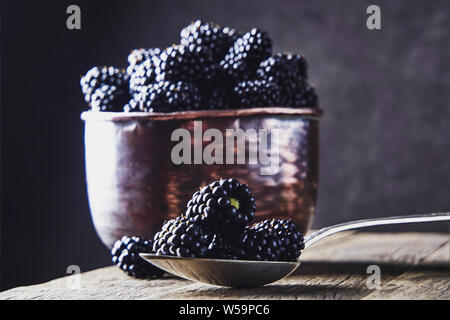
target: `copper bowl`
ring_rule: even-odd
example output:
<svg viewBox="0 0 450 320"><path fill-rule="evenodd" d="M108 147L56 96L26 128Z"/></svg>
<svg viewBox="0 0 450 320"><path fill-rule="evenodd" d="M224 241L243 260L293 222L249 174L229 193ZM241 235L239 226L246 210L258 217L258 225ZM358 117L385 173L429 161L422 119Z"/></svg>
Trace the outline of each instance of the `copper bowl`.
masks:
<svg viewBox="0 0 450 320"><path fill-rule="evenodd" d="M184 213L188 201L195 190L217 179L233 177L250 186L256 200L258 220L272 217L292 219L304 233L310 226L315 209L318 183L318 119L323 112L316 108L289 108L274 107L233 110L191 111L168 113L129 113L85 112L80 116L85 122L85 149L87 186L90 209L95 228L104 244L111 247L115 241L125 235L135 235L151 239L166 220ZM213 127L226 135L226 129L267 129L269 136L268 150L270 155L278 153L279 165L273 174L262 175L263 164L246 161L242 164L188 164L174 164L171 157L172 148L180 142L171 140L172 133L178 128L185 128L191 135L190 145L195 149L194 129L201 119L202 133ZM198 139L202 151L211 142ZM245 154L249 155L250 143L245 143ZM278 139L270 138L273 132L279 132Z"/></svg>

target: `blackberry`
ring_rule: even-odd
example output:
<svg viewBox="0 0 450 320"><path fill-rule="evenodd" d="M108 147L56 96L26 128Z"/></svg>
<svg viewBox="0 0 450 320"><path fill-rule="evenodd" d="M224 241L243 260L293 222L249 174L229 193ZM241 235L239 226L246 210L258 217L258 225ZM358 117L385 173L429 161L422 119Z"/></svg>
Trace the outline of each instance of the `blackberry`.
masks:
<svg viewBox="0 0 450 320"><path fill-rule="evenodd" d="M275 82L280 87L281 93L281 99L280 103L292 107L318 107L318 98L313 87L310 86L307 81L307 64L305 58L298 54L295 55L283 53L279 53L265 60L261 63L257 71L258 79L263 79L267 81Z"/></svg>
<svg viewBox="0 0 450 320"><path fill-rule="evenodd" d="M128 88L118 87L111 85L102 85L100 88L96 89L94 93L91 98L90 104L92 110L99 111L104 111L119 112L123 111L124 106L129 102L130 96L128 90Z"/></svg>
<svg viewBox="0 0 450 320"><path fill-rule="evenodd" d="M307 66L305 58L299 54L279 53L261 62L257 71L258 78L273 81L279 85L284 94L286 94L285 89L287 90L297 83L300 80L306 80L307 76Z"/></svg>
<svg viewBox="0 0 450 320"><path fill-rule="evenodd" d="M233 89L233 105L237 107L253 107L272 106L276 106L283 105L283 102L281 92L279 86L275 83L265 80L254 80L252 81L244 81L237 84Z"/></svg>
<svg viewBox="0 0 450 320"><path fill-rule="evenodd" d="M153 242L151 240L147 240L137 237L131 237L125 236L120 240L116 241L111 251L112 259L113 263L115 264L128 275L138 278L156 278L161 276L165 272L150 264L140 257L138 253L152 253Z"/></svg>
<svg viewBox="0 0 450 320"><path fill-rule="evenodd" d="M191 83L182 81L174 82L162 81L157 83L151 84L143 87L133 95L133 100L123 109L126 111L165 112L172 112L184 110L198 110L202 104L202 100L200 92L197 86Z"/></svg>
<svg viewBox="0 0 450 320"><path fill-rule="evenodd" d="M233 86L236 82L244 80L248 80L254 76L249 70L248 66L246 62L234 59L227 59L220 62L219 68L221 78L221 82L222 82L224 86Z"/></svg>
<svg viewBox="0 0 450 320"><path fill-rule="evenodd" d="M124 108L124 112L136 112L140 111L145 112L152 112L156 110L160 110L166 105L166 101L165 96L162 91L162 87L166 84L163 82L158 83L154 83L144 86L140 87L138 91L135 91L132 98L129 102Z"/></svg>
<svg viewBox="0 0 450 320"><path fill-rule="evenodd" d="M244 228L230 233L221 234L219 238L220 244L219 248L222 248L225 253L225 259L242 260L258 260L247 247L250 242L249 239L249 226ZM217 254L217 252L211 251L210 254L212 255ZM220 258L222 257L216 256L213 258Z"/></svg>
<svg viewBox="0 0 450 320"><path fill-rule="evenodd" d="M80 83L86 102L90 104L92 100L92 97L96 90L104 85L113 86L117 88L124 89L128 88L129 84L129 77L124 71L114 67L108 67L93 67L81 78Z"/></svg>
<svg viewBox="0 0 450 320"><path fill-rule="evenodd" d="M264 229L254 229L246 226L245 228L230 234L224 234L218 235L210 245L208 253L210 258L225 259L231 259L265 261L273 261L282 260L282 242L276 234Z"/></svg>
<svg viewBox="0 0 450 320"><path fill-rule="evenodd" d="M127 74L131 75L132 74L136 71L137 67L147 60L151 60L153 58L158 57L161 52L160 48L154 48L148 49L140 48L132 51L128 56L128 61Z"/></svg>
<svg viewBox="0 0 450 320"><path fill-rule="evenodd" d="M124 106L123 111L126 112L147 112L147 110L143 108L144 105L138 102L133 98L131 98L128 103Z"/></svg>
<svg viewBox="0 0 450 320"><path fill-rule="evenodd" d="M319 103L319 99L314 87L309 85L307 86L306 86L304 92L303 90L305 106L316 107L318 107Z"/></svg>
<svg viewBox="0 0 450 320"><path fill-rule="evenodd" d="M237 38L233 45L220 63L220 71L226 78L230 78L234 80L245 80L253 78L260 63L262 61L271 56L272 50L272 41L267 32L254 28L252 30Z"/></svg>
<svg viewBox="0 0 450 320"><path fill-rule="evenodd" d="M210 246L209 255L213 258L249 260L264 261L296 261L304 247L303 237L292 222L288 220L269 219L255 224L251 227L247 227L243 230L234 233L225 237L223 236L214 240Z"/></svg>
<svg viewBox="0 0 450 320"><path fill-rule="evenodd" d="M318 97L315 91L314 87L310 86L307 81L301 80L293 85L290 89L286 96L286 105L293 107L318 107Z"/></svg>
<svg viewBox="0 0 450 320"><path fill-rule="evenodd" d="M246 251L244 246L247 242L249 228L245 226L245 228L237 230L220 233L214 233L212 236L211 241L209 245L206 257L216 259L248 260L254 260L256 259L249 255L249 250Z"/></svg>
<svg viewBox="0 0 450 320"><path fill-rule="evenodd" d="M236 249L234 250L239 250L241 255L245 260L268 261L274 261L279 260L280 253L279 248L281 244L279 240L267 230L258 230L253 228L247 227L245 230L245 236L241 238L240 244L236 244Z"/></svg>
<svg viewBox="0 0 450 320"><path fill-rule="evenodd" d="M214 182L202 188L194 193L191 200L188 202L185 216L189 218L197 218L204 223L206 228L215 232L219 232L228 233L234 230L239 230L245 227L245 225L254 219L256 207L254 198L250 189L247 185L239 183L236 179L232 178L227 180L223 179Z"/></svg>
<svg viewBox="0 0 450 320"><path fill-rule="evenodd" d="M159 57L161 52L158 48L142 51L136 50L132 52L128 58L130 64L127 70L130 75L129 85L131 92L139 92L143 88L148 85L154 83L156 78L157 74L161 73L160 66L161 61Z"/></svg>
<svg viewBox="0 0 450 320"><path fill-rule="evenodd" d="M197 86L193 84L188 82L179 81L175 83L167 83L161 88L162 92L166 99L165 111L195 110L199 109L201 105L202 101L199 90Z"/></svg>
<svg viewBox="0 0 450 320"><path fill-rule="evenodd" d="M198 84L205 84L210 83L215 78L216 72L216 66L213 60L212 51L207 47L195 45L184 46L180 45L174 45L161 53L160 58L161 62L160 67L161 71L156 78L157 81L182 81L195 82Z"/></svg>
<svg viewBox="0 0 450 320"><path fill-rule="evenodd" d="M153 110L149 105L149 101L145 101L146 97L147 91L143 91L136 94L135 94L124 107L123 110L125 112L152 112Z"/></svg>
<svg viewBox="0 0 450 320"><path fill-rule="evenodd" d="M186 46L193 45L204 46L208 48L212 51L214 62L218 63L223 58L239 35L239 33L235 30L227 27L223 28L213 23L196 20L182 30L180 34L181 38L181 45Z"/></svg>
<svg viewBox="0 0 450 320"><path fill-rule="evenodd" d="M223 240L219 235L215 234L214 234L211 241L208 246L207 251L206 258L219 259L224 259L231 258L230 255L228 246L224 244Z"/></svg>
<svg viewBox="0 0 450 320"><path fill-rule="evenodd" d="M261 256L263 260L296 261L304 248L304 240L302 234L297 229L295 225L292 221L284 219L268 219L253 225L249 231L248 241L253 240L255 245L254 249L249 249L251 253L255 252L261 252ZM245 248L251 248L250 244L244 243Z"/></svg>
<svg viewBox="0 0 450 320"><path fill-rule="evenodd" d="M169 255L183 257L201 258L207 256L208 248L209 245L212 240L212 234L207 232L199 226L201 225L198 219L191 219L181 216L174 219L166 221L159 232L154 237L153 251L160 255Z"/></svg>
<svg viewBox="0 0 450 320"><path fill-rule="evenodd" d="M227 91L223 89L219 88L218 88L211 90L207 95L204 104L208 109L225 109L229 107L230 103L229 95Z"/></svg>

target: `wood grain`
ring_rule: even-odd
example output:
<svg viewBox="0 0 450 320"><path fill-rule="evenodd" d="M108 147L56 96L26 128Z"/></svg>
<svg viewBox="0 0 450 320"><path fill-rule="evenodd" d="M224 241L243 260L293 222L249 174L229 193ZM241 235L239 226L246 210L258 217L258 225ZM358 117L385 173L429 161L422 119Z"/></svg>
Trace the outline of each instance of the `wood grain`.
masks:
<svg viewBox="0 0 450 320"><path fill-rule="evenodd" d="M150 280L139 280L128 277L114 266L99 269L81 274L81 289L70 289L67 282L75 276L69 276L38 285L16 288L0 293L0 299L158 299L249 299L253 300L284 299L443 299L450 299L449 285L450 273L449 265L450 247L448 235L427 233L364 233L346 232L331 237L313 246L302 254L302 265L294 274L273 284L253 289L238 289L218 287L196 283L169 276L162 279ZM381 289L369 289L366 283L369 275L366 271L370 264L377 264L381 270Z"/></svg>

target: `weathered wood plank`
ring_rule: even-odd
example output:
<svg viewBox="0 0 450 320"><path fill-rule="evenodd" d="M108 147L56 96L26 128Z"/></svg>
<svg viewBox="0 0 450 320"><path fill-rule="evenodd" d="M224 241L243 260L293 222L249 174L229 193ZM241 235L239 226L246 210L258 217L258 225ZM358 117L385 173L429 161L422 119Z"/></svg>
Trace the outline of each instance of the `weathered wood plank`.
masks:
<svg viewBox="0 0 450 320"><path fill-rule="evenodd" d="M80 285L80 289L72 289L68 284L75 276L73 275L61 278L42 284L16 288L0 293L0 299L14 299L18 298L23 299L127 299L138 299L146 296L155 291L165 291L176 287L181 288L183 283L192 283L174 277L162 279L150 280L135 279L127 276L115 266L111 266L87 272L81 274Z"/></svg>
<svg viewBox="0 0 450 320"><path fill-rule="evenodd" d="M420 266L447 266L441 270L437 271L432 270L422 271L418 270L408 271L391 280L384 284L381 288L366 296L364 299L413 299L432 300L441 299L450 300L450 242L448 241L420 260Z"/></svg>
<svg viewBox="0 0 450 320"><path fill-rule="evenodd" d="M302 260L311 261L325 261L330 262L335 261L344 262L359 261L384 263L403 264L417 265L432 253L437 250L448 242L448 236L444 234L403 233L365 233L357 232L349 236L334 240L330 239L330 245L321 246L312 250L306 250L302 255ZM429 260L430 263L442 263L442 258L439 261Z"/></svg>
<svg viewBox="0 0 450 320"><path fill-rule="evenodd" d="M426 257L419 263L422 265L426 265L431 264L433 265L438 264L447 265L450 269L450 240L445 244L443 245Z"/></svg>
<svg viewBox="0 0 450 320"><path fill-rule="evenodd" d="M395 234L387 234L354 233L350 232L336 235L316 244L302 254L302 265L293 275L273 284L255 289L238 289L209 286L172 277L153 280L139 280L128 277L114 266L99 269L81 274L81 289L71 289L68 282L74 275L37 285L16 288L0 293L0 299L255 299L389 299L450 299L448 285L449 275L448 266L450 247L447 234L421 234L417 233ZM373 262L381 267L381 288L377 290L369 289L366 284L368 276L365 269Z"/></svg>
<svg viewBox="0 0 450 320"><path fill-rule="evenodd" d="M450 292L449 288L450 278L450 272L437 272L429 271L427 272L407 272L391 280L379 289L368 295L363 299L404 299L427 300L435 300L439 299L446 300L450 299Z"/></svg>

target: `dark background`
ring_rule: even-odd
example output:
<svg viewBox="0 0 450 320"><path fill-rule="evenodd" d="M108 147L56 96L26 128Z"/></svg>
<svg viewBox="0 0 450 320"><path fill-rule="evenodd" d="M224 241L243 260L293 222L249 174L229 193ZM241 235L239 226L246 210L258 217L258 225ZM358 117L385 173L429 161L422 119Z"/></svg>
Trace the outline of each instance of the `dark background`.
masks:
<svg viewBox="0 0 450 320"><path fill-rule="evenodd" d="M275 1L76 1L2 1L1 20L1 140L2 165L1 194L1 289L41 282L64 275L68 265L77 264L83 271L109 264L109 254L97 237L91 223L85 188L83 136L83 125L78 117L85 107L79 87L79 76L94 65L125 66L128 52L137 47L167 46L178 41L178 31L196 17L245 30L257 25L272 34L275 51L285 50L304 53L309 61L311 81L316 85L325 114L321 122L321 160L319 196L315 227L341 222L348 219L449 210L450 206L449 180L450 176L450 69L449 59L450 1L419 1L295 1L291 0ZM66 29L66 7L71 4L80 5L82 14L82 29L74 32ZM366 9L369 4L379 4L382 12L382 30L369 31L366 27ZM448 224L432 224L414 227L424 231L448 232Z"/></svg>

